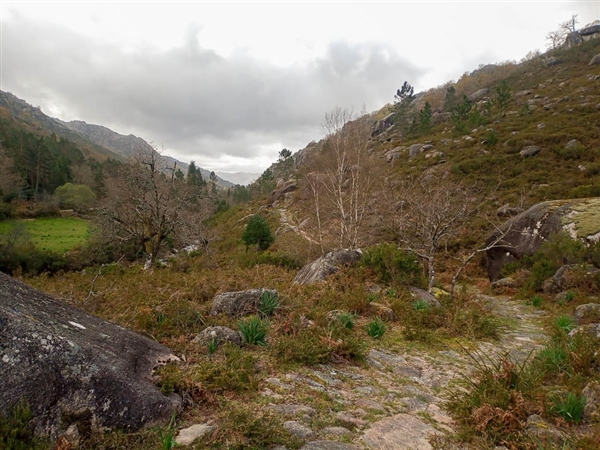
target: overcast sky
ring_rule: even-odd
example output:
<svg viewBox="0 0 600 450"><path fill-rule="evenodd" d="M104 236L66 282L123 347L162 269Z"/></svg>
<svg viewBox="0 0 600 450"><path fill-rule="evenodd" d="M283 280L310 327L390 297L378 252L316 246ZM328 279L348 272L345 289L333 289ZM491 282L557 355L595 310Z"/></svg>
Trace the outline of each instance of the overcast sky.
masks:
<svg viewBox="0 0 600 450"><path fill-rule="evenodd" d="M394 93L406 79L418 92L446 83L483 64L520 59L531 50L546 50L546 34L577 13L580 27L600 18L600 1L476 2L308 3L102 2L17 2L1 0L1 54L0 89L11 92L54 117L103 125L123 134L135 134L165 150L169 155L211 170L261 172L273 162L282 148L297 150L322 137L320 126L325 113L337 106L373 111L392 101Z"/></svg>

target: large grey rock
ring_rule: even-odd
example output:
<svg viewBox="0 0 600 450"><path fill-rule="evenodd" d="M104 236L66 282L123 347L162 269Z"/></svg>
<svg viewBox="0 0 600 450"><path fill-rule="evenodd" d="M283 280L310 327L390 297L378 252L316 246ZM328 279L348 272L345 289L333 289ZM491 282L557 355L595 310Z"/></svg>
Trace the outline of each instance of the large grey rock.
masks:
<svg viewBox="0 0 600 450"><path fill-rule="evenodd" d="M168 422L172 413L180 407L180 398L176 396L167 397L150 381L154 368L171 360L178 360L168 348L115 324L96 318L77 308L67 305L0 272L0 378L2 385L0 392L0 414L7 412L10 406L23 399L31 406L35 433L56 438L74 424L79 424L80 428L95 431L114 428L132 431L148 425Z"/></svg>
<svg viewBox="0 0 600 450"><path fill-rule="evenodd" d="M262 289L250 289L242 291L228 292L217 294L214 298L210 314L213 315L225 314L231 317L240 317L257 313L261 296L265 293L278 297L278 291L271 289Z"/></svg>
<svg viewBox="0 0 600 450"><path fill-rule="evenodd" d="M581 324L594 323L600 323L600 304L596 303L590 303L588 304L579 305L575 310L574 316L577 323L581 325Z"/></svg>
<svg viewBox="0 0 600 450"><path fill-rule="evenodd" d="M322 257L303 267L298 273L294 279L294 283L299 284L311 284L319 281L323 281L336 272L343 266L350 266L355 264L362 258L362 254L361 250L356 250L341 249L327 253Z"/></svg>
<svg viewBox="0 0 600 450"><path fill-rule="evenodd" d="M488 267L488 275L491 281L499 280L501 269L506 263L520 259L524 256L530 255L539 249L541 245L553 235L561 231L568 233L573 239L579 239L589 242L594 242L600 239L600 198L560 200L540 203L533 206L517 216L510 219L503 224L488 237L486 245L496 244L487 251Z"/></svg>
<svg viewBox="0 0 600 450"><path fill-rule="evenodd" d="M600 64L600 54L598 54L593 57L590 62L589 65L596 65Z"/></svg>

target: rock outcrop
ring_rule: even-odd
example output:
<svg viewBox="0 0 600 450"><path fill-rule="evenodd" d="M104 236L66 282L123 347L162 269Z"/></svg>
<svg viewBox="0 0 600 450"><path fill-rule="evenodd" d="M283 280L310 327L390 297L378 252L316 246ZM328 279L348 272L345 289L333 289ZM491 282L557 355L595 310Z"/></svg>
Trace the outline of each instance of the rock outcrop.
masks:
<svg viewBox="0 0 600 450"><path fill-rule="evenodd" d="M258 313L258 308L261 297L264 293L278 297L278 292L275 290L261 288L263 289L250 289L242 291L228 292L219 294L214 297L211 309L211 315L218 315L222 313L232 317L240 317Z"/></svg>
<svg viewBox="0 0 600 450"><path fill-rule="evenodd" d="M487 253L488 261L488 275L491 281L499 280L501 269L506 263L520 259L524 256L532 254L539 249L541 245L553 235L561 231L568 233L573 239L579 239L589 242L597 242L600 238L600 198L588 198L545 202L537 204L506 222L487 239L486 244L489 246L498 241Z"/></svg>
<svg viewBox="0 0 600 450"><path fill-rule="evenodd" d="M168 422L173 411L180 407L180 398L175 395L166 397L151 381L153 369L171 360L178 360L168 348L115 324L96 318L77 308L67 305L0 272L0 378L2 385L0 392L0 415L22 399L28 403L32 411L36 434L55 438L74 424L84 430L122 429L132 431L147 425Z"/></svg>
<svg viewBox="0 0 600 450"><path fill-rule="evenodd" d="M348 266L357 263L362 257L362 252L358 250L339 249L332 252L327 253L322 257L303 267L298 273L294 279L294 283L301 284L309 284L324 280L331 275L337 272L341 266Z"/></svg>

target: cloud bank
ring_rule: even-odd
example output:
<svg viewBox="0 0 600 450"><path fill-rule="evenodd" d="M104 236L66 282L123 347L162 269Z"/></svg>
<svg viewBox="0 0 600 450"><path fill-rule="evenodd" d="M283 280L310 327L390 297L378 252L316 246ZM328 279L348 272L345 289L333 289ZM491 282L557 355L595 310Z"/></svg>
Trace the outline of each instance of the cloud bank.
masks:
<svg viewBox="0 0 600 450"><path fill-rule="evenodd" d="M392 101L395 90L407 79L413 83L426 73L404 58L392 46L370 42L358 44L339 39L330 43L324 54L298 64L281 67L239 51L225 57L201 46L201 31L192 25L187 29L185 42L166 50L151 46L132 49L88 37L55 25L38 22L17 15L2 25L2 88L43 109L48 114L66 120L78 119L106 126L124 134L135 134L166 148L171 154L187 161L195 159L198 164L213 169L259 171L275 159L278 151L284 147L295 150L320 137L320 123L324 113L337 106L361 109L364 104L370 110Z"/></svg>

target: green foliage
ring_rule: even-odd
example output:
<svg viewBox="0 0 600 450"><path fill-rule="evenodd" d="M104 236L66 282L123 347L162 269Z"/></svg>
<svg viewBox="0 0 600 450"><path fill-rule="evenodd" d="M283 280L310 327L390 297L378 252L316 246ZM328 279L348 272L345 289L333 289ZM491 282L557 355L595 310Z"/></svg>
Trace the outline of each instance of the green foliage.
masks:
<svg viewBox="0 0 600 450"><path fill-rule="evenodd" d="M541 307L543 303L543 299L541 296L537 295L533 297L532 304L534 307L539 308Z"/></svg>
<svg viewBox="0 0 600 450"><path fill-rule="evenodd" d="M4 450L40 450L49 448L49 445L37 439L34 435L29 425L32 415L28 404L23 399L18 403L11 407L7 415L0 415L0 447Z"/></svg>
<svg viewBox="0 0 600 450"><path fill-rule="evenodd" d="M273 314L275 310L279 307L279 301L278 294L266 291L261 295L259 303L258 309L261 314L265 316L269 316Z"/></svg>
<svg viewBox="0 0 600 450"><path fill-rule="evenodd" d="M210 340L207 345L207 350L210 355L214 354L218 348L218 344L217 340L213 338L213 339Z"/></svg>
<svg viewBox="0 0 600 450"><path fill-rule="evenodd" d="M271 232L271 230L266 220L261 215L254 215L249 221L243 234L242 239L247 248L252 245L257 245L260 250L267 250L275 240Z"/></svg>
<svg viewBox="0 0 600 450"><path fill-rule="evenodd" d="M552 410L568 422L577 424L581 421L586 403L586 398L582 395L577 395L569 392L566 396L558 396L553 399L553 403Z"/></svg>
<svg viewBox="0 0 600 450"><path fill-rule="evenodd" d="M571 332L575 326L573 319L569 316L562 315L562 316L557 317L554 322L555 327L559 330L567 334Z"/></svg>
<svg viewBox="0 0 600 450"><path fill-rule="evenodd" d="M96 200L96 195L87 185L67 183L58 187L57 187L54 193L58 197L61 207L65 209L73 209L77 211L85 211L91 208L94 204Z"/></svg>
<svg viewBox="0 0 600 450"><path fill-rule="evenodd" d="M385 324L380 318L376 318L368 323L366 330L368 335L373 338L378 339L382 337L386 330Z"/></svg>
<svg viewBox="0 0 600 450"><path fill-rule="evenodd" d="M503 118L506 114L506 110L510 102L511 98L511 93L509 85L507 80L503 80L496 88L496 102Z"/></svg>
<svg viewBox="0 0 600 450"><path fill-rule="evenodd" d="M539 373L546 377L558 375L566 371L569 366L569 361L567 352L562 345L555 343L542 349L536 356L533 362L535 368L539 369Z"/></svg>
<svg viewBox="0 0 600 450"><path fill-rule="evenodd" d="M350 329L354 328L354 327L356 323L356 315L346 311L340 311L336 316L336 318L345 328Z"/></svg>
<svg viewBox="0 0 600 450"><path fill-rule="evenodd" d="M177 430L175 419L175 414L173 414L169 423L162 427L155 428L161 443L162 450L172 450L177 444L174 437Z"/></svg>
<svg viewBox="0 0 600 450"><path fill-rule="evenodd" d="M209 391L217 393L228 392L240 392L256 390L260 379L259 375L258 358L253 352L249 352L230 343L226 343L220 347L219 352L215 353L208 358L202 358L185 372L180 374L179 378L175 380L176 391L186 391L194 394L199 386Z"/></svg>
<svg viewBox="0 0 600 450"><path fill-rule="evenodd" d="M394 243L381 243L376 246L365 249L363 253L361 264L374 272L381 282L388 283L409 284L415 286L423 286L425 282L422 273L421 266L417 257L413 253L400 249Z"/></svg>
<svg viewBox="0 0 600 450"><path fill-rule="evenodd" d="M467 122L470 113L472 108L472 102L464 95L461 103L459 103L456 105L451 113L451 122L453 123L454 127L455 134L460 135L469 133L469 128Z"/></svg>
<svg viewBox="0 0 600 450"><path fill-rule="evenodd" d="M187 183L193 186L198 188L206 186L206 182L203 178L201 171L195 164L195 161L191 161L188 167L187 178L186 176Z"/></svg>
<svg viewBox="0 0 600 450"><path fill-rule="evenodd" d="M415 311L423 311L429 309L431 306L427 301L422 299L419 299L414 302L413 307Z"/></svg>
<svg viewBox="0 0 600 450"><path fill-rule="evenodd" d="M278 162L282 162L286 160L292 156L292 152L289 149L285 148L281 150L278 155L279 156L278 161Z"/></svg>
<svg viewBox="0 0 600 450"><path fill-rule="evenodd" d="M38 274L44 272L53 273L65 268L67 266L67 262L64 257L56 252L45 249L41 249L33 243L33 240L31 235L22 223L9 224L5 223L0 223L0 229L4 229L0 236L0 271L10 274L19 272L32 275Z"/></svg>
<svg viewBox="0 0 600 450"><path fill-rule="evenodd" d="M394 97L395 103L408 103L412 102L415 98L414 93L414 87L410 85L406 80L400 89L398 89Z"/></svg>
<svg viewBox="0 0 600 450"><path fill-rule="evenodd" d="M449 86L446 91L445 97L444 100L444 111L448 112L452 112L455 107L457 103L456 92L456 90L454 86Z"/></svg>
<svg viewBox="0 0 600 450"><path fill-rule="evenodd" d="M426 102L424 108L419 111L419 134L424 135L430 133L432 124L431 125L432 115L432 110L430 102Z"/></svg>
<svg viewBox="0 0 600 450"><path fill-rule="evenodd" d="M261 346L265 347L267 345L266 340L267 333L269 326L268 322L261 319L257 316L252 316L242 320L238 323L238 327L243 339L247 344Z"/></svg>

